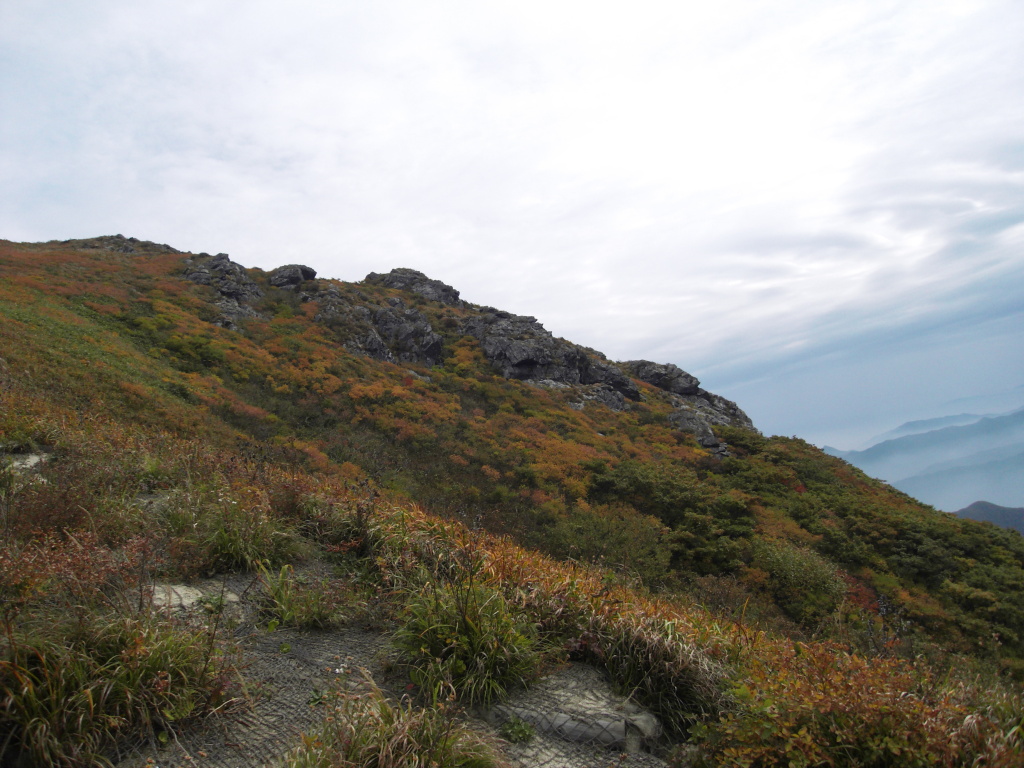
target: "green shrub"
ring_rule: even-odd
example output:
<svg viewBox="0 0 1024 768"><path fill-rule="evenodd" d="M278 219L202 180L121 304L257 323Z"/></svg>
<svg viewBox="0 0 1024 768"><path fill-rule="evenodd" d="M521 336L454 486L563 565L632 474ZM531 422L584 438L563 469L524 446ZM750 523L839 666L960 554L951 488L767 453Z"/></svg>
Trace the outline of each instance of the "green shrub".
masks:
<svg viewBox="0 0 1024 768"><path fill-rule="evenodd" d="M514 715L499 727L499 734L507 741L513 744L529 743L535 737L536 733L534 726L530 723Z"/></svg>
<svg viewBox="0 0 1024 768"><path fill-rule="evenodd" d="M492 587L465 581L442 586L432 584L423 591L411 594L405 621L394 641L409 663L411 678L430 699L437 701L451 685L462 700L469 705L487 705L505 698L513 687L524 684L536 674L540 661L536 631L533 626L523 623L513 612L500 591Z"/></svg>
<svg viewBox="0 0 1024 768"><path fill-rule="evenodd" d="M831 562L817 553L786 542L761 541L754 546L754 564L769 574L769 589L780 608L793 619L806 625L812 625L828 617L840 604L846 592L846 585Z"/></svg>

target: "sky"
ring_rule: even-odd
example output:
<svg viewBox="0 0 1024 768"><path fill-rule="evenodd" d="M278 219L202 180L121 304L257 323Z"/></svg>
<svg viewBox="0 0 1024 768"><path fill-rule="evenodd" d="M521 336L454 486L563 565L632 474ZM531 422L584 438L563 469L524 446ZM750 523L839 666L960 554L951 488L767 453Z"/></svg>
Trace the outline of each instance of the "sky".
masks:
<svg viewBox="0 0 1024 768"><path fill-rule="evenodd" d="M999 413L1024 405L1024 8L1020 0L745 0L634 2L255 0L3 0L0 4L0 239L35 242L120 233L194 252L225 253L250 268L302 262L326 277L352 281L397 267L415 268L458 289L466 300L536 317L554 334L599 350L616 360L645 359L675 364L699 378L705 388L738 402L762 431L850 449L907 420L964 412Z"/></svg>

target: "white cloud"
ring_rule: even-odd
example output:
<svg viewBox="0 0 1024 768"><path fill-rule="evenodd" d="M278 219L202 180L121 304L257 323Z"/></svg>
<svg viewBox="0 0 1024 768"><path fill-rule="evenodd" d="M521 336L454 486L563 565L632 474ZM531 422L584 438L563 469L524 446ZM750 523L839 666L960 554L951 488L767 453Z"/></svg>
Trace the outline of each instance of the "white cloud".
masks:
<svg viewBox="0 0 1024 768"><path fill-rule="evenodd" d="M28 241L121 232L197 251L227 251L245 264L309 263L323 274L351 280L396 266L412 266L455 285L467 299L537 316L555 332L622 358L647 356L669 361L740 392L763 371L847 365L854 358L881 372L887 349L913 351L956 318L983 333L984 318L1005 318L1024 291L1020 229L1024 216L1024 9L1014 0L819 3L808 0L725 0L719 3L479 2L184 2L6 0L0 14L0 236ZM807 397L800 405L822 423L836 415ZM764 397L786 398L767 380Z"/></svg>

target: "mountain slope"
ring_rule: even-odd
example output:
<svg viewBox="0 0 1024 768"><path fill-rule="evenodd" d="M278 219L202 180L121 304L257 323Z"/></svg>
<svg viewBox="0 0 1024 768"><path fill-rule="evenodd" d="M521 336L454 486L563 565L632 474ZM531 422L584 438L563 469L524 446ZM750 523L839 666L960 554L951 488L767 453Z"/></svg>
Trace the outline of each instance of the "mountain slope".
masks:
<svg viewBox="0 0 1024 768"><path fill-rule="evenodd" d="M865 450L872 446L886 441L911 435L934 431L941 428L955 426L962 426L975 423L986 416L975 414L964 413L947 416L906 422L898 427L875 437L867 441Z"/></svg>
<svg viewBox="0 0 1024 768"><path fill-rule="evenodd" d="M799 440L759 435L738 405L700 388L698 380L674 366L643 361L618 362L549 334L537 320L466 302L455 289L407 268L354 283L320 279L306 267L291 264L268 272L244 268L225 255L182 254L169 247L116 236L89 240L0 246L0 335L11 385L68 407L204 440L232 451L240 441L310 469L373 483L396 498L416 501L435 513L472 522L553 554L606 563L662 588L737 583L742 595L810 629L843 605L854 583L867 610L877 617L880 604L894 605L920 634L952 647L973 648L998 630L1001 655L1024 652L1024 596L1016 587L1024 572L1024 544L1015 538L935 513ZM5 442L16 448L30 423L8 423ZM976 589L990 590L995 604L983 604L971 597Z"/></svg>
<svg viewBox="0 0 1024 768"><path fill-rule="evenodd" d="M993 460L964 460L897 481L892 485L926 503L947 511L956 510L982 498L996 504L1012 504L1024 497L1024 444L1017 444L1000 450L1001 457Z"/></svg>
<svg viewBox="0 0 1024 768"><path fill-rule="evenodd" d="M454 289L407 268L351 283L322 279L301 265L249 270L229 259L116 236L58 243L0 244L0 591L1 763L84 765L112 759L118 740L175 736L198 719L221 718L230 680L245 673L217 643L223 599L183 622L147 605L147 588L213 575L251 584L254 613L242 634L282 657L291 651L271 633L280 621L320 627L337 605L408 637L396 692L419 689L418 707L437 716L437 699L466 701L503 688L502 665L510 657L591 663L657 714L669 739L691 741L706 764L972 764L1011 765L1019 755L1020 700L973 675L1024 676L1024 541L1019 534L936 512L798 439L762 436L738 407L672 364L615 361L550 334L534 319L468 303Z"/></svg>

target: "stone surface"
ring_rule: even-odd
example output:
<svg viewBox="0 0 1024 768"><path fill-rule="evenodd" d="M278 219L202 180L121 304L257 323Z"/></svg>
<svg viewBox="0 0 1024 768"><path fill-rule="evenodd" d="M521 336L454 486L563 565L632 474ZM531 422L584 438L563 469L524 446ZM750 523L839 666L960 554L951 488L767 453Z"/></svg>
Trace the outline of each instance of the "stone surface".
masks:
<svg viewBox="0 0 1024 768"><path fill-rule="evenodd" d="M623 367L634 377L666 391L681 395L690 395L697 394L700 390L700 383L698 379L672 364L660 364L645 360L635 360L622 363Z"/></svg>
<svg viewBox="0 0 1024 768"><path fill-rule="evenodd" d="M316 271L308 266L293 264L278 267L270 272L268 280L271 285L278 288L295 289L305 281L313 280L316 276Z"/></svg>
<svg viewBox="0 0 1024 768"><path fill-rule="evenodd" d="M192 282L214 288L220 295L215 303L222 313L217 324L234 329L238 320L245 318L259 318L259 313L249 304L263 297L263 291L249 275L241 265L231 261L227 254L222 253L212 256L202 253L185 260L184 278Z"/></svg>
<svg viewBox="0 0 1024 768"><path fill-rule="evenodd" d="M639 400L640 394L636 384L621 370L611 363L597 358L596 354L579 346L553 336L533 317L516 315L486 307L478 314L464 320L462 331L480 340L485 357L503 377L534 382L551 381L568 385L605 384L626 399Z"/></svg>
<svg viewBox="0 0 1024 768"><path fill-rule="evenodd" d="M372 323L377 334L391 354L393 359L404 362L415 363L432 366L440 362L443 354L443 338L434 331L427 318L417 310L408 308L399 300L395 299L388 307L381 308L372 313Z"/></svg>
<svg viewBox="0 0 1024 768"><path fill-rule="evenodd" d="M459 291L440 281L431 279L421 272L407 268L397 268L386 274L371 273L365 278L364 282L391 288L411 291L429 300L458 307L461 303Z"/></svg>
<svg viewBox="0 0 1024 768"><path fill-rule="evenodd" d="M483 716L495 728L514 716L534 726L536 735L530 742L509 746L505 754L515 766L553 768L557 766L606 766L613 755L617 766L665 766L664 762L650 753L662 735L661 724L654 715L627 698L614 693L604 676L597 668L572 662L523 690L516 691L507 703L492 707Z"/></svg>

